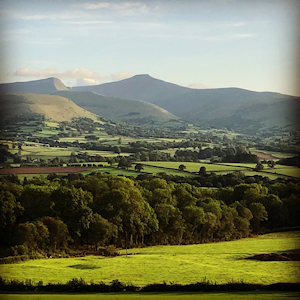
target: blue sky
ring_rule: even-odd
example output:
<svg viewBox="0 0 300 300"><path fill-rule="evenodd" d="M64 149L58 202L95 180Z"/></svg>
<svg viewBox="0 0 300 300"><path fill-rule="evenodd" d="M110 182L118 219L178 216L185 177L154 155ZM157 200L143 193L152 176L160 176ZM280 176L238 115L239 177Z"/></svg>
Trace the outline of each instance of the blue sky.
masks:
<svg viewBox="0 0 300 300"><path fill-rule="evenodd" d="M300 95L297 85L299 81L299 30L296 22L300 12L298 0L271 0L257 1L253 0L169 1L78 1L74 0L64 1L23 1L5 0L0 2L1 82L25 81L51 77L56 77L62 80L67 86L97 84L124 79L137 74L146 74L162 80L194 88L208 88L237 87L257 91L271 91L294 95Z"/></svg>

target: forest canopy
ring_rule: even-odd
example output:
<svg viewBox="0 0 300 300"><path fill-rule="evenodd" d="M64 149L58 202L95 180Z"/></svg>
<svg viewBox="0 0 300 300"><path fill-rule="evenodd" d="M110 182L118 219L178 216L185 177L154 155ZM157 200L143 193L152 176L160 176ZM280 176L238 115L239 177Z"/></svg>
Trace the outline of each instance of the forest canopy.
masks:
<svg viewBox="0 0 300 300"><path fill-rule="evenodd" d="M188 183L168 181L162 178L133 179L107 174L93 174L77 180L69 180L62 178L24 180L21 184L14 175L0 181L0 243L10 249L10 255L20 255L32 252L63 251L69 248L75 249L79 246L88 245L96 249L100 246L130 247L147 245L203 243L215 241L226 241L250 236L249 235L285 227L300 226L299 216L300 212L299 185L294 182L272 182L268 184L258 183L244 183L217 189L202 188Z"/></svg>

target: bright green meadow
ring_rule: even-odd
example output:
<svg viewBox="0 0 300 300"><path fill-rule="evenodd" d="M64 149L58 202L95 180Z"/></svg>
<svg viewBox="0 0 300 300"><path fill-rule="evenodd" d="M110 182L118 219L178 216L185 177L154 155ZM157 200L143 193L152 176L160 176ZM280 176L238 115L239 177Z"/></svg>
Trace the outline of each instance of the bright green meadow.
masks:
<svg viewBox="0 0 300 300"><path fill-rule="evenodd" d="M153 283L170 283L187 284L201 281L205 278L213 283L244 282L250 283L269 284L280 282L298 282L300 277L300 262L286 261L260 261L244 259L254 254L263 253L280 252L296 249L300 241L300 232L288 232L284 233L274 233L256 237L227 242L193 245L167 246L157 246L132 249L128 250L129 256L123 255L112 258L97 256L88 256L79 258L49 259L32 260L14 264L0 265L0 272L5 279L14 279L21 280L30 279L37 283L41 280L45 283L64 283L74 278L82 278L87 282L101 282L108 283L115 279L125 283L131 283L135 285L142 286ZM124 249L120 253L125 254Z"/></svg>

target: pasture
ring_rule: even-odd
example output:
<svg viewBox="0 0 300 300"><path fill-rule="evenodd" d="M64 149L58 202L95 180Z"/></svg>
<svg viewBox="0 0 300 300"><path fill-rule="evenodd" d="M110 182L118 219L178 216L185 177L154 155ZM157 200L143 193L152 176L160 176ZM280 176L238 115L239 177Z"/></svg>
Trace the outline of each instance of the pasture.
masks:
<svg viewBox="0 0 300 300"><path fill-rule="evenodd" d="M168 246L158 246L129 249L127 257L124 250L120 251L122 255L111 258L99 256L89 256L77 258L44 259L28 261L14 264L0 265L0 272L5 279L14 279L21 280L30 279L37 283L42 279L44 284L49 283L64 283L74 278L82 278L86 281L101 282L108 283L115 279L125 283L131 283L138 286L142 286L153 283L171 283L187 284L201 281L205 278L213 283L244 282L249 283L270 284L280 282L298 282L300 277L300 261L259 261L244 259L250 256L261 253L279 253L295 249L299 246L300 238L300 232L287 232L283 233L274 233L256 237L227 242L192 245Z"/></svg>
<svg viewBox="0 0 300 300"><path fill-rule="evenodd" d="M178 166L182 164L186 166L186 171L191 172L198 172L201 167L205 167L207 172L215 172L220 175L231 173L237 171L243 172L246 176L250 176L259 175L269 177L272 181L281 176L285 176L300 177L300 169L296 167L285 166L281 165L277 165L272 169L265 165L264 170L259 172L253 170L257 164L249 163L213 163L215 164L210 163L178 162L151 161L150 161L145 162L141 162L144 166L144 171L151 172L147 170L150 166L155 167L161 168L161 172L165 172L168 174L170 169L178 170ZM183 176L187 176L187 172L179 172Z"/></svg>
<svg viewBox="0 0 300 300"><path fill-rule="evenodd" d="M234 171L241 171L245 169L247 169L240 166L232 165L232 166L228 164L227 165L217 164L201 163L189 162L173 162L155 161L152 161L148 162L140 162L143 164L155 166L159 167L176 169L178 170L178 166L182 164L186 166L186 171L193 172L198 172L201 166L206 167L206 171L210 172L223 171L233 172Z"/></svg>

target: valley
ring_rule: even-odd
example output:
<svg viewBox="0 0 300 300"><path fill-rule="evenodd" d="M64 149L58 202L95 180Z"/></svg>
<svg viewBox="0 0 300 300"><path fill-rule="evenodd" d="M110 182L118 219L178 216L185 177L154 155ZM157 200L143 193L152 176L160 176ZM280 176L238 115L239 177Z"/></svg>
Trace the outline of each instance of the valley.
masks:
<svg viewBox="0 0 300 300"><path fill-rule="evenodd" d="M190 284L204 280L219 284L244 283L264 285L287 282L298 284L298 261L261 262L245 259L256 254L281 253L299 250L299 229L300 131L288 108L297 100L293 97L271 93L256 93L239 89L193 90L157 80L147 75L141 75L121 81L97 86L69 88L56 78L19 84L0 85L1 98L0 145L0 210L3 222L0 223L0 267L2 279L8 286L28 278L34 282L65 284L77 278L109 284L115 279L141 287L157 283Z"/></svg>

